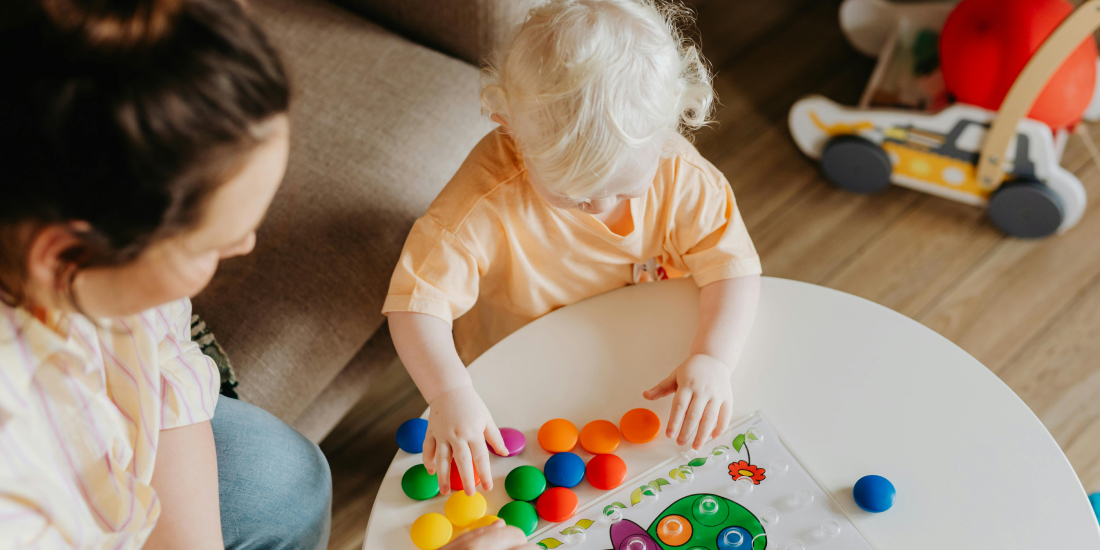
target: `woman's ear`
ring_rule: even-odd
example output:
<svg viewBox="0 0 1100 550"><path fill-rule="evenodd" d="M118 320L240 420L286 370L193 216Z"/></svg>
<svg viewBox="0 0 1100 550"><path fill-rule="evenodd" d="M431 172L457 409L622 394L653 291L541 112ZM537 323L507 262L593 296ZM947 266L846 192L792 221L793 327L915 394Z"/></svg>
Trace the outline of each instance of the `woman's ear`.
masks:
<svg viewBox="0 0 1100 550"><path fill-rule="evenodd" d="M512 133L507 119L501 115L495 113L490 116L490 119L500 125L503 130L507 133Z"/></svg>
<svg viewBox="0 0 1100 550"><path fill-rule="evenodd" d="M66 278L69 270L64 267L67 261L64 257L65 253L82 242L75 232L88 225L78 222L73 224L50 224L39 229L31 239L26 264L27 276L25 294L35 305L52 308L62 307L64 295L68 285Z"/></svg>

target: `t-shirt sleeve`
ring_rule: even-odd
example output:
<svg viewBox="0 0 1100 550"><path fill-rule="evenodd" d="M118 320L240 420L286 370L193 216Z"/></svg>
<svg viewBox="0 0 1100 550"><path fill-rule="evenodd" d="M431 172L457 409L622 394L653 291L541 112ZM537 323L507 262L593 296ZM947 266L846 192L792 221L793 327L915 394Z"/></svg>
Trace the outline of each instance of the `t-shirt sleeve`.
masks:
<svg viewBox="0 0 1100 550"><path fill-rule="evenodd" d="M674 186L675 202L670 214L672 218L665 247L674 267L691 273L697 285L701 287L716 281L762 273L761 262L743 221L729 183L719 171L700 157L694 161L682 158L677 158L676 181Z"/></svg>
<svg viewBox="0 0 1100 550"><path fill-rule="evenodd" d="M185 299L156 308L159 320L167 329L159 345L160 371L162 390L162 430L184 426L210 420L214 414L220 387L220 375L212 359L203 354L198 344L192 341L190 330L192 309L190 300Z"/></svg>
<svg viewBox="0 0 1100 550"><path fill-rule="evenodd" d="M392 278L382 312L386 314L393 312L413 312L431 315L450 323L468 311L477 300L479 285L479 272L477 259L458 237L429 216L424 216L415 223L405 244Z"/></svg>

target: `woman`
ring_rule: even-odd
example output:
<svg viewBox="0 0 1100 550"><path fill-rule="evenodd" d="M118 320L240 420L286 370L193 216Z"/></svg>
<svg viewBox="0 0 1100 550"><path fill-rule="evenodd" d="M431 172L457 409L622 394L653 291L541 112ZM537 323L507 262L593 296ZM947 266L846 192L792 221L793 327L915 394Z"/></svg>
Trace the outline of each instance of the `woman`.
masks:
<svg viewBox="0 0 1100 550"><path fill-rule="evenodd" d="M324 548L328 537L331 485L327 463L316 446L270 415L245 403L218 397L218 373L189 338L190 297L204 289L220 260L251 252L259 224L284 174L288 151L288 85L281 62L259 29L234 0L42 0L27 9L19 24L0 33L0 53L7 76L0 90L0 165L5 168L0 189L0 548L295 548ZM505 549L524 544L522 533L499 523L456 540L448 549Z"/></svg>

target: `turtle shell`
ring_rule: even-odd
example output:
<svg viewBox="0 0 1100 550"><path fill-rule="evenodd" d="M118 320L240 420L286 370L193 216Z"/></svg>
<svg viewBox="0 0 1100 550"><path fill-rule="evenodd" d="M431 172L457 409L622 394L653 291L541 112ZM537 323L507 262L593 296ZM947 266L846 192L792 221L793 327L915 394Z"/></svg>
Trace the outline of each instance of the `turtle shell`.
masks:
<svg viewBox="0 0 1100 550"><path fill-rule="evenodd" d="M708 494L697 494L681 498L666 508L645 532L664 549L749 550L764 550L767 546L767 538L760 520L740 504L718 495Z"/></svg>

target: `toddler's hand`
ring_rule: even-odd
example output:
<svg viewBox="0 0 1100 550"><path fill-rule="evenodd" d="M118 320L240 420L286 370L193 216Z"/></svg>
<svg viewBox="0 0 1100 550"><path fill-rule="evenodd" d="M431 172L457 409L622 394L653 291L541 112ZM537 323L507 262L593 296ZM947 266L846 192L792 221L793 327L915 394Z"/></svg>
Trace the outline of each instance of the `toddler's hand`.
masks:
<svg viewBox="0 0 1100 550"><path fill-rule="evenodd" d="M725 429L732 413L731 367L713 357L702 354L694 354L680 365L665 379L643 394L646 399L656 400L675 392L671 413L666 426L666 437L677 438L677 444L684 445L694 436L693 448L699 450L708 440L721 434Z"/></svg>
<svg viewBox="0 0 1100 550"><path fill-rule="evenodd" d="M488 526L474 530L462 535L440 549L441 550L534 550L540 548L535 544L528 545L525 537L522 531L515 527L507 526L503 520L499 520Z"/></svg>
<svg viewBox="0 0 1100 550"><path fill-rule="evenodd" d="M489 465L489 452L485 441L490 443L499 454L506 455L507 450L499 431L486 407L472 386L461 386L436 397L430 404L429 422L423 448L423 460L429 474L437 474L441 495L447 495L450 491L450 476L451 458L454 458L466 494L473 495L476 491L474 480L475 468L485 490L492 490L492 477Z"/></svg>

